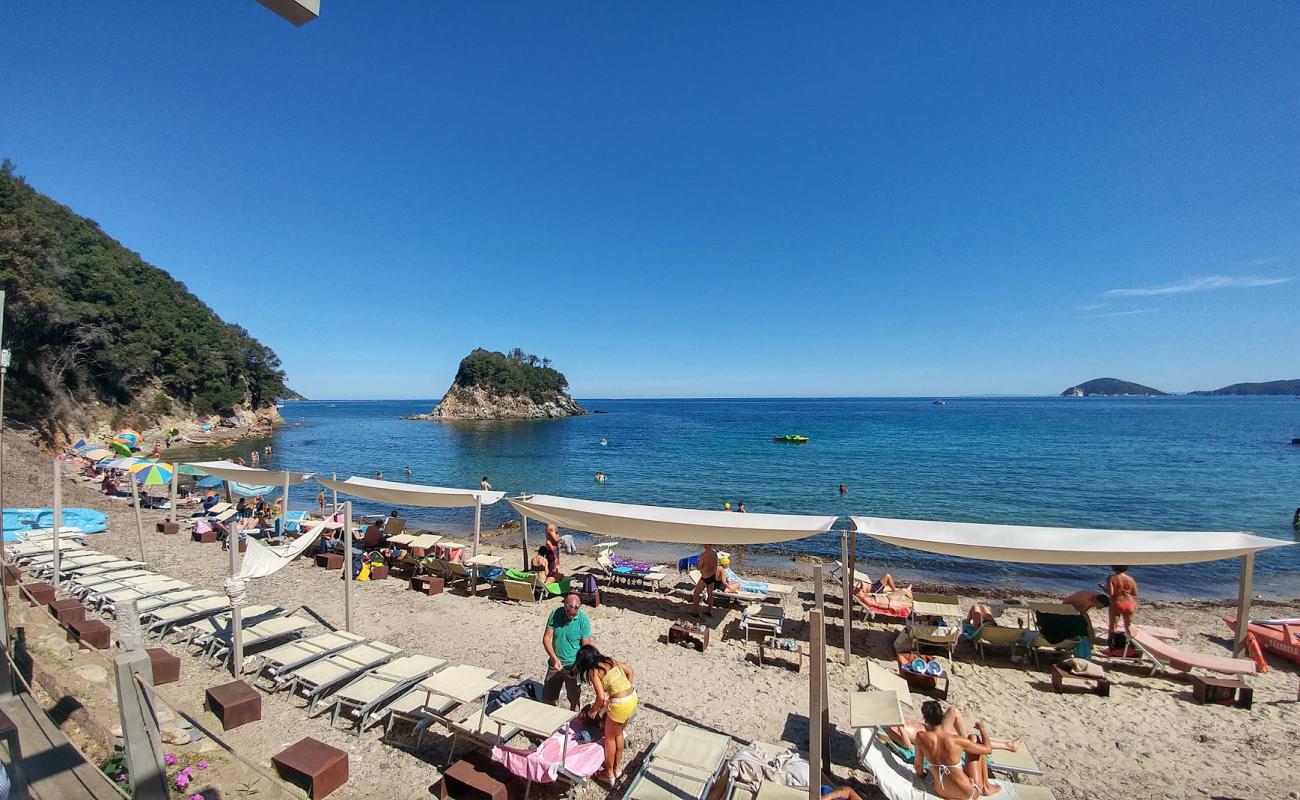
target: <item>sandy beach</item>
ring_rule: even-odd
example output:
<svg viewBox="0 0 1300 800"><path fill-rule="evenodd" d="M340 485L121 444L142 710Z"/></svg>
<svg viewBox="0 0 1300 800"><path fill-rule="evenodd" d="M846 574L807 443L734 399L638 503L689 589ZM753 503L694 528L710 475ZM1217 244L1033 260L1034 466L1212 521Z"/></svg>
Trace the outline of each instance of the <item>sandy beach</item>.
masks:
<svg viewBox="0 0 1300 800"><path fill-rule="evenodd" d="M1255 690L1253 710L1193 703L1190 678L1156 675L1130 661L1100 658L1115 683L1109 699L1080 692L1054 693L1045 670L1018 666L998 655L982 663L967 644L958 649L950 698L970 718L986 719L998 735L1023 735L1046 774L1029 780L1052 788L1058 798L1285 798L1300 788L1292 770L1300 724L1296 666L1271 659L1272 669L1250 680ZM586 607L600 650L635 666L642 710L629 727L625 773L678 720L726 733L738 743L759 740L807 746L808 672L756 664L757 645L744 642L735 608L713 615L711 645L702 653L664 643L668 626L688 616L689 600L680 587L669 594L610 588L600 608ZM391 579L354 585L354 631L413 651L495 670L502 684L543 676L546 658L540 641L546 616L557 604L521 605L451 592L430 597L408 591L405 582ZM267 769L270 755L307 734L350 751L351 779L334 797L425 797L447 755L446 739L433 735L418 755L381 743L381 725L358 738L330 727L327 715L308 720L302 701L282 694L263 697L263 720L228 732L226 740ZM842 665L839 600L827 586L828 642L833 771L838 778L869 792L873 779L857 765L847 713L849 693L866 684L868 657L876 670L892 660L896 625L871 623L854 633L852 665ZM336 626L343 626L343 587L337 573L318 569L304 558L269 579L253 582L248 602L295 609L305 604ZM145 559L153 569L217 591L228 571L227 554L218 546L152 532L164 512L145 511ZM1225 656L1230 632L1219 617L1235 613L1232 602L1145 602L1139 610L1141 622L1179 628L1183 649ZM12 433L5 440L5 499L9 506L48 506L51 497L49 458ZM110 530L86 538L88 547L132 558L140 556L133 509L69 478L64 489L65 504L109 511ZM229 680L226 674L184 656L181 682L160 688L168 703L211 722L202 708L204 688ZM790 574L797 591L784 601L788 635L806 642L814 588L804 575ZM1300 601L1260 603L1256 616L1300 616ZM520 554L504 537L487 539L485 549L515 563ZM593 785L581 790L582 797L604 797L605 790ZM567 570L585 562L586 556L567 556ZM963 595L963 606L989 598ZM873 575L882 565L858 565Z"/></svg>

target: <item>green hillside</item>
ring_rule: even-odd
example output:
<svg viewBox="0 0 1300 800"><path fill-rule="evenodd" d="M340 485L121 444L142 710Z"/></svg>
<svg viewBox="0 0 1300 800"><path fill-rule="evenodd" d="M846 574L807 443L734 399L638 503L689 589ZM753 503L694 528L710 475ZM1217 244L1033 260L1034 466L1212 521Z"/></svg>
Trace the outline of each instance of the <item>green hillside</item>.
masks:
<svg viewBox="0 0 1300 800"><path fill-rule="evenodd" d="M33 189L6 159L0 167L0 286L7 294L3 341L12 354L5 399L5 415L33 424L48 435L93 411L110 413L119 420L191 412L202 415L235 407L261 408L288 394L278 356L237 325L228 324L166 272L147 263L102 231L97 224Z"/></svg>
<svg viewBox="0 0 1300 800"><path fill-rule="evenodd" d="M1162 396L1167 393L1150 387L1135 383L1112 378L1097 378L1067 389L1060 394L1064 397L1069 396Z"/></svg>
<svg viewBox="0 0 1300 800"><path fill-rule="evenodd" d="M1241 383L1234 384L1213 390L1190 392L1194 395L1300 395L1300 378L1291 380L1280 380L1265 382Z"/></svg>

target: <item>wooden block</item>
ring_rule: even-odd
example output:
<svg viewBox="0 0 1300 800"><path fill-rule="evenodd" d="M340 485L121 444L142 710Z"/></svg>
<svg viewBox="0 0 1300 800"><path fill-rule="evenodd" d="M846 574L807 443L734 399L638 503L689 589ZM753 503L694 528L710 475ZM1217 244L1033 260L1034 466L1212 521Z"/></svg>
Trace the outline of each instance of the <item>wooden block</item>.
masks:
<svg viewBox="0 0 1300 800"><path fill-rule="evenodd" d="M389 578L389 573L387 565L372 565L369 577L372 580L381 580Z"/></svg>
<svg viewBox="0 0 1300 800"><path fill-rule="evenodd" d="M434 794L442 800L507 800L507 788L505 784L493 778L487 773L478 769L470 761L460 760L446 769L443 774L443 778L435 788Z"/></svg>
<svg viewBox="0 0 1300 800"><path fill-rule="evenodd" d="M170 535L179 533L179 523L163 522L156 523L157 532Z"/></svg>
<svg viewBox="0 0 1300 800"><path fill-rule="evenodd" d="M153 678L153 684L156 686L178 681L180 676L180 658L163 648L145 648L151 662Z"/></svg>
<svg viewBox="0 0 1300 800"><path fill-rule="evenodd" d="M213 543L217 541L217 533L214 531L201 532L195 531L192 534L192 541L203 543Z"/></svg>
<svg viewBox="0 0 1300 800"><path fill-rule="evenodd" d="M86 609L82 603L74 599L52 600L48 605L58 622L65 627L73 622L81 622L85 620Z"/></svg>
<svg viewBox="0 0 1300 800"><path fill-rule="evenodd" d="M42 582L33 582L20 585L31 605L46 605L54 599L54 589L52 585Z"/></svg>
<svg viewBox="0 0 1300 800"><path fill-rule="evenodd" d="M5 565L3 568L3 586L13 586L21 583L22 573L21 569L15 565Z"/></svg>
<svg viewBox="0 0 1300 800"><path fill-rule="evenodd" d="M426 575L419 575L411 578L410 583L410 589L430 596L441 593L445 590L445 580L441 577Z"/></svg>
<svg viewBox="0 0 1300 800"><path fill-rule="evenodd" d="M311 737L306 737L272 757L272 762L280 776L287 781L305 789L312 800L319 800L345 784L348 778L348 753Z"/></svg>
<svg viewBox="0 0 1300 800"><path fill-rule="evenodd" d="M1201 704L1212 703L1227 705L1234 705L1239 708L1250 709L1253 703L1253 690L1241 680L1233 679L1210 678L1199 676L1193 676L1193 698Z"/></svg>
<svg viewBox="0 0 1300 800"><path fill-rule="evenodd" d="M667 639L670 644L678 643L685 645L689 644L701 653L709 646L710 631L707 627L702 631L694 626L675 624L670 627Z"/></svg>
<svg viewBox="0 0 1300 800"><path fill-rule="evenodd" d="M205 707L221 720L224 730L229 730L261 719L261 695L251 686L243 681L238 680L208 688L205 698Z"/></svg>
<svg viewBox="0 0 1300 800"><path fill-rule="evenodd" d="M110 646L111 638L111 629L103 621L93 619L72 623L68 626L67 641L76 641L83 645L100 649L106 649Z"/></svg>
<svg viewBox="0 0 1300 800"><path fill-rule="evenodd" d="M344 561L343 555L338 553L321 553L316 555L316 566L332 570L338 570L342 568Z"/></svg>

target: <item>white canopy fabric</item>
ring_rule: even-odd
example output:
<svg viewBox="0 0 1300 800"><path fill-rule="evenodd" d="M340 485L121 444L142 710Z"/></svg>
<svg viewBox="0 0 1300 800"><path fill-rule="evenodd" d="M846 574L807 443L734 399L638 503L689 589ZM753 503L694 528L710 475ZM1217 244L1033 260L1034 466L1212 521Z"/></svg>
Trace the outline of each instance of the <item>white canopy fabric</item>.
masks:
<svg viewBox="0 0 1300 800"><path fill-rule="evenodd" d="M250 537L246 540L247 548L240 566L239 577L244 579L263 578L273 574L286 566L305 551L320 535L328 527L328 523L319 523L287 545L275 546L265 545Z"/></svg>
<svg viewBox="0 0 1300 800"><path fill-rule="evenodd" d="M837 517L734 512L690 509L605 502L543 495L535 495L520 499L511 498L507 500L521 515L561 527L627 539L688 544L738 545L790 541L829 531Z"/></svg>
<svg viewBox="0 0 1300 800"><path fill-rule="evenodd" d="M478 502L485 506L494 504L504 497L505 492L436 487L409 483L372 479L354 476L343 481L316 476L317 483L336 491L391 505L399 505L425 507L474 507Z"/></svg>
<svg viewBox="0 0 1300 800"><path fill-rule="evenodd" d="M301 472L268 470L239 465L229 461L214 461L212 462L190 462L189 465L205 473L227 481L238 482L251 485L281 487L286 481L290 484L299 484L311 479L314 474Z"/></svg>
<svg viewBox="0 0 1300 800"><path fill-rule="evenodd" d="M1194 563L1232 558L1295 543L1238 532L1143 531L1024 526L864 517L855 516L850 518L855 529L880 541L917 550L968 558L1023 563L1081 565L1141 565Z"/></svg>

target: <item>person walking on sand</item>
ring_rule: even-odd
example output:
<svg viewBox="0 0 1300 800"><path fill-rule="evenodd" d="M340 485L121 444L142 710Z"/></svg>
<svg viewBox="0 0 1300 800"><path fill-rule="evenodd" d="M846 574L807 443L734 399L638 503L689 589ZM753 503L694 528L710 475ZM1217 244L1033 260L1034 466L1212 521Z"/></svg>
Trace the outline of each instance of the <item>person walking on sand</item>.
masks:
<svg viewBox="0 0 1300 800"><path fill-rule="evenodd" d="M492 486L489 481L486 475L481 478L480 484L481 490L486 491L492 491Z"/></svg>
<svg viewBox="0 0 1300 800"><path fill-rule="evenodd" d="M604 735L605 767L603 774L595 776L598 782L611 786L617 778L624 747L624 728L637 709L638 697L634 687L635 677L633 669L628 665L600 653L593 645L587 644L580 647L575 660L574 671L579 681L590 682L597 698L587 711L588 718L595 719L604 716L603 731Z"/></svg>
<svg viewBox="0 0 1300 800"><path fill-rule="evenodd" d="M1112 573L1105 585L1106 593L1109 597L1109 607L1108 633L1110 640L1114 639L1119 618L1123 617L1125 633L1130 633L1137 604L1138 586L1134 578L1127 574L1128 566L1112 566Z"/></svg>
<svg viewBox="0 0 1300 800"><path fill-rule="evenodd" d="M581 609L581 599L577 593L571 593L565 596L563 606L554 610L548 618L543 637L543 644L549 658L543 692L543 703L556 704L563 686L572 711L578 711L581 691L574 669L574 664L581 646L590 645L592 632L590 620Z"/></svg>
<svg viewBox="0 0 1300 800"><path fill-rule="evenodd" d="M714 593L719 584L718 573L720 568L718 555L713 548L713 544L705 544L699 559L699 571L701 576L694 589L692 596L692 613L694 617L699 617L699 602L701 593L707 591L707 603L706 616L711 616L714 603Z"/></svg>

